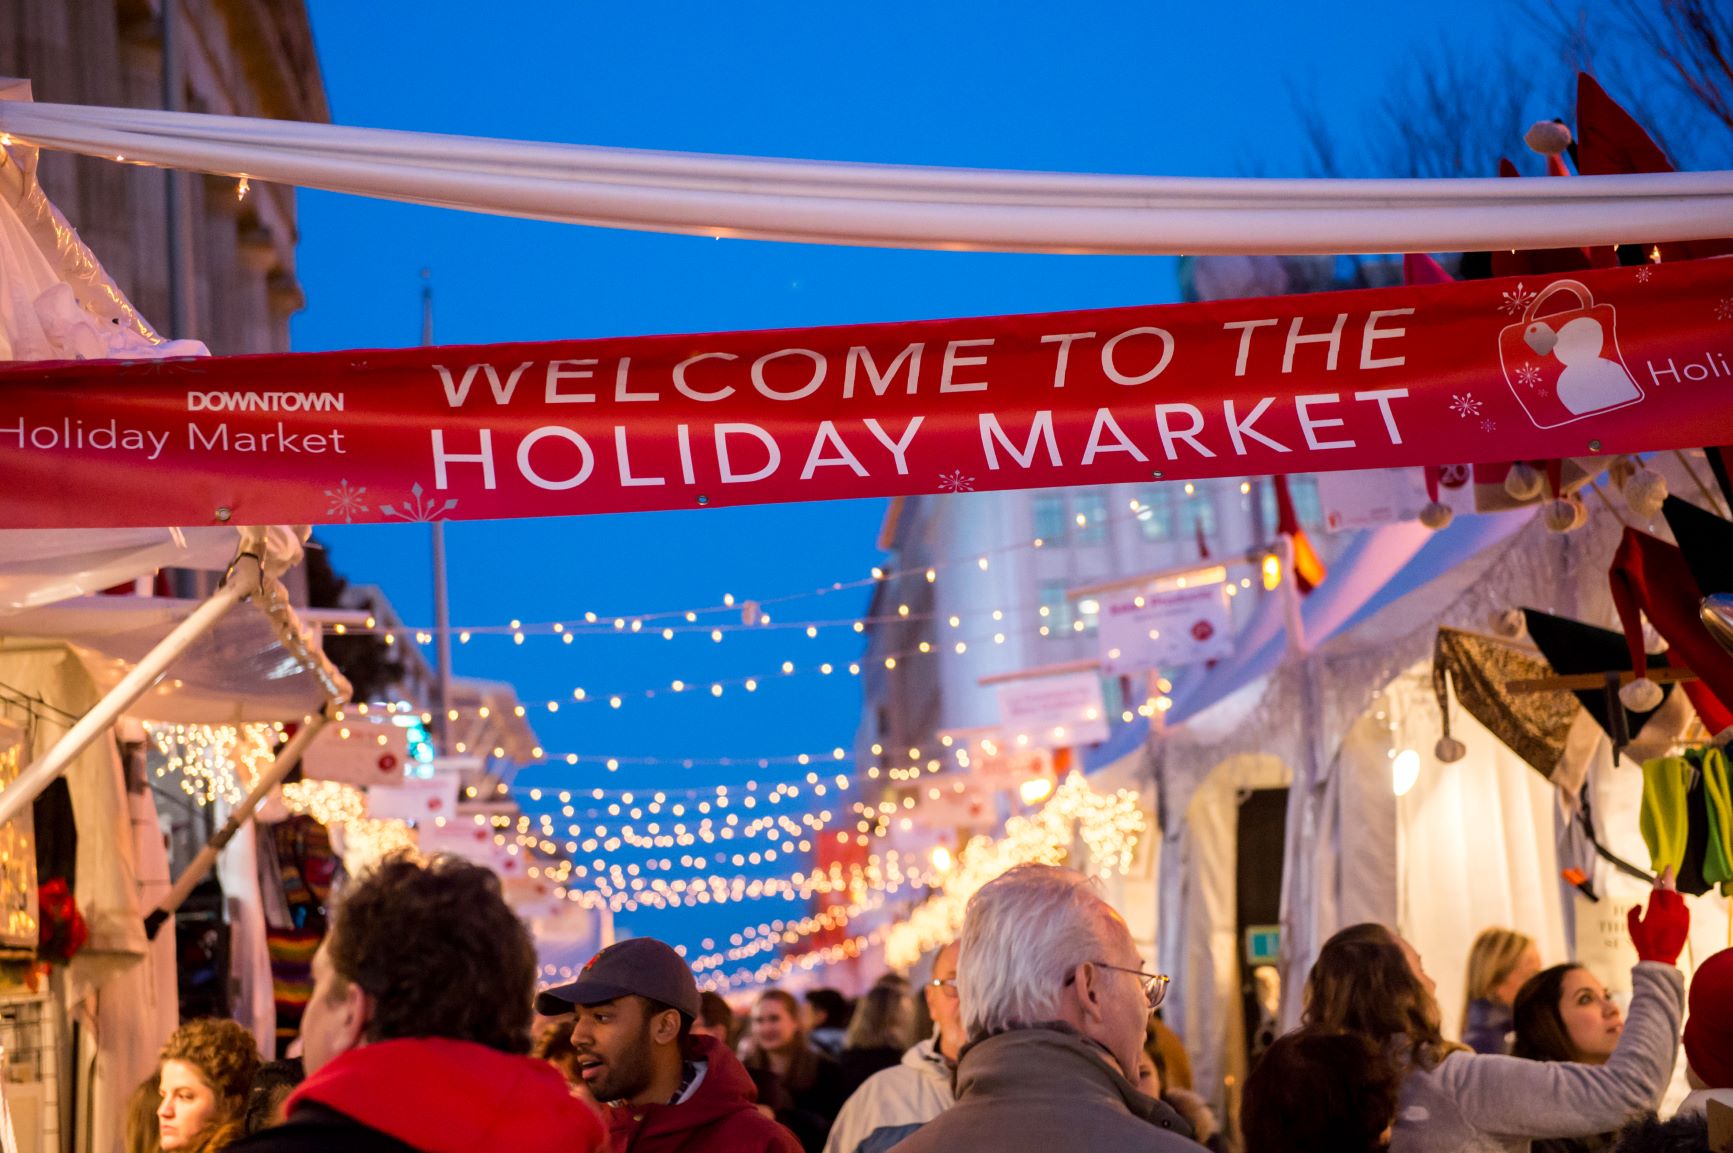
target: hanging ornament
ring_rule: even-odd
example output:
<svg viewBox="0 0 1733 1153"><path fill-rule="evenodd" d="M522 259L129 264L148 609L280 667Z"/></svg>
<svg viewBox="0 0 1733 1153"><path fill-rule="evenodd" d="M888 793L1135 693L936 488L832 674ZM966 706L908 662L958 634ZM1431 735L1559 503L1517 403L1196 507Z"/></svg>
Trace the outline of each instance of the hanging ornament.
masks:
<svg viewBox="0 0 1733 1153"><path fill-rule="evenodd" d="M1659 707L1663 699L1663 692L1660 685L1646 676L1643 676L1623 685L1618 694L1621 702L1627 709L1638 713L1649 712Z"/></svg>
<svg viewBox="0 0 1733 1153"><path fill-rule="evenodd" d="M1562 533L1573 531L1586 521L1587 509L1580 500L1573 495L1554 499L1547 503L1543 515L1547 527L1551 532Z"/></svg>
<svg viewBox="0 0 1733 1153"><path fill-rule="evenodd" d="M1629 455L1622 455L1615 458L1608 466L1608 479L1613 487L1622 492L1626 484L1642 467L1640 459Z"/></svg>
<svg viewBox="0 0 1733 1153"><path fill-rule="evenodd" d="M1523 502L1532 501L1542 494L1544 479L1540 471L1526 461L1519 461L1511 464L1504 481L1504 489L1512 499Z"/></svg>
<svg viewBox="0 0 1733 1153"><path fill-rule="evenodd" d="M1435 745L1435 758L1442 763L1454 763L1464 758L1467 750L1464 744L1460 740L1448 735L1440 737Z"/></svg>
<svg viewBox="0 0 1733 1153"><path fill-rule="evenodd" d="M1665 476L1652 469L1644 467L1631 474L1623 488L1624 497L1631 511L1643 520L1651 521L1658 517L1669 494L1669 488Z"/></svg>
<svg viewBox="0 0 1733 1153"><path fill-rule="evenodd" d="M1491 630L1497 635L1514 639L1522 636L1526 630L1526 617L1520 609L1508 609L1492 615L1490 622Z"/></svg>
<svg viewBox="0 0 1733 1153"><path fill-rule="evenodd" d="M1421 510L1418 519L1423 526L1433 531L1438 531L1448 526L1454 518L1454 511L1439 500L1439 494L1441 471L1438 466L1427 466L1424 470L1425 483L1429 501Z"/></svg>
<svg viewBox="0 0 1733 1153"><path fill-rule="evenodd" d="M1524 139L1527 146L1534 152L1543 156L1554 157L1561 155L1568 149L1572 141L1572 132L1566 124L1556 120L1541 120L1533 124L1526 133Z"/></svg>
<svg viewBox="0 0 1733 1153"><path fill-rule="evenodd" d="M1577 496L1565 493L1562 486L1562 461L1552 460L1545 463L1546 487L1552 498L1546 502L1543 512L1543 519L1549 531L1560 533L1570 532L1587 522L1587 508Z"/></svg>

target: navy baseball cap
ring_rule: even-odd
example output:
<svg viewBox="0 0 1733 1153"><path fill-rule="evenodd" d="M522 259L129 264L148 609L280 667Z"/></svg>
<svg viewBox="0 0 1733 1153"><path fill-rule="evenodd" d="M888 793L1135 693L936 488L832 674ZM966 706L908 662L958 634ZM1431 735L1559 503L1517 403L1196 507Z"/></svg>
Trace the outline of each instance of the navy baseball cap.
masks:
<svg viewBox="0 0 1733 1153"><path fill-rule="evenodd" d="M541 1016L557 1016L570 1012L573 1006L598 1004L631 995L643 996L676 1009L691 1020L700 1016L701 1000L694 976L685 961L668 944L652 938L630 938L603 949L586 963L575 982L541 991L536 997L535 1010Z"/></svg>

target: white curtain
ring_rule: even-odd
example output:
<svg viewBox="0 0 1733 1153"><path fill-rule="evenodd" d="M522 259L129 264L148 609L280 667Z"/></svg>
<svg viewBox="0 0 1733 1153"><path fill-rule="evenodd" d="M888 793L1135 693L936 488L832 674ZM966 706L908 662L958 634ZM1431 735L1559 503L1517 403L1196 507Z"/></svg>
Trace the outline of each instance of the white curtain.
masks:
<svg viewBox="0 0 1733 1153"><path fill-rule="evenodd" d="M1453 728L1470 752L1460 761L1444 765L1434 758L1425 734L1437 732L1413 679L1401 683L1393 692L1397 732L1386 734L1386 748L1365 750L1373 762L1393 746L1411 748L1420 754L1421 771L1411 791L1396 803L1399 839L1399 929L1421 954L1428 973L1435 981L1447 1035L1456 1036L1465 997L1466 963L1470 944L1481 930L1495 925L1517 929L1538 941L1544 965L1557 964L1571 957L1561 911L1553 812L1558 804L1556 789L1463 710L1453 713ZM1425 718L1418 725L1403 721L1418 711ZM1400 698L1400 685L1410 686L1406 702Z"/></svg>
<svg viewBox="0 0 1733 1153"><path fill-rule="evenodd" d="M507 141L184 113L0 101L0 127L18 142L88 155L453 208L600 226L722 237L888 247L1069 253L1378 253L1625 243L1634 233L1658 242L1721 235L1733 210L1733 172L1674 173L1545 180L1324 180L1212 179L975 170L699 155Z"/></svg>
<svg viewBox="0 0 1733 1153"><path fill-rule="evenodd" d="M274 1054L276 1042L276 1011L263 896L258 873L257 822L250 820L244 823L218 857L217 874L230 909L230 971L239 987L232 1015L254 1035L263 1054Z"/></svg>

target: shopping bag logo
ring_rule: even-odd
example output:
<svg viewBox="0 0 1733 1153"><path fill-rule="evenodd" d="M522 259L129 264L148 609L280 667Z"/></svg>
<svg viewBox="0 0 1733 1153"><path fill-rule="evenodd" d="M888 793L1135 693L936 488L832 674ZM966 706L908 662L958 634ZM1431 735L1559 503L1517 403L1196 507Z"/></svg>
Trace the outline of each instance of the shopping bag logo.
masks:
<svg viewBox="0 0 1733 1153"><path fill-rule="evenodd" d="M1576 280L1555 281L1536 295L1517 322L1502 329L1498 343L1506 382L1533 425L1546 429L1635 404L1645 395L1628 369L1617 342L1615 309L1611 304L1596 304L1588 288ZM1576 296L1576 306L1542 314L1542 305L1559 292Z"/></svg>

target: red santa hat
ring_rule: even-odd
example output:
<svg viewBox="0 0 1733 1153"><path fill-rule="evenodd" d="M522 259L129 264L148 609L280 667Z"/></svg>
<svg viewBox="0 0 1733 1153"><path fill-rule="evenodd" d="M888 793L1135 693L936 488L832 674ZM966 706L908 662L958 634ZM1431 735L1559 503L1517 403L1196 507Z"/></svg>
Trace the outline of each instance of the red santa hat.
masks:
<svg viewBox="0 0 1733 1153"><path fill-rule="evenodd" d="M1633 670L1644 674L1648 664L1642 623L1645 615L1668 644L1668 661L1674 668L1687 668L1700 679L1685 683L1686 692L1707 729L1714 734L1733 726L1733 713L1722 702L1733 699L1733 656L1709 635L1699 616L1700 592L1679 547L1636 529L1626 528L1609 573L1610 591L1625 633ZM1660 686L1643 674L1620 690L1621 702L1634 711L1645 711L1661 703Z"/></svg>
<svg viewBox="0 0 1733 1153"><path fill-rule="evenodd" d="M1577 113L1577 169L1583 176L1673 172L1674 166L1646 130L1587 73L1580 73L1578 80ZM1665 243L1658 246L1663 261L1700 258L1733 253L1733 241L1723 239Z"/></svg>

